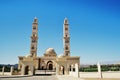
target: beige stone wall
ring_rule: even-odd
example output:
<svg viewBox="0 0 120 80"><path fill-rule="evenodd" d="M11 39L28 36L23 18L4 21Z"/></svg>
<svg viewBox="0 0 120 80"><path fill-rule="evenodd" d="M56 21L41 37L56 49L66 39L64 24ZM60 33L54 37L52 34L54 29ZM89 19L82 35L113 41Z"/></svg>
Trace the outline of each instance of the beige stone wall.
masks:
<svg viewBox="0 0 120 80"><path fill-rule="evenodd" d="M46 65L50 62L52 62L53 68L54 70L56 67L56 62L55 64L56 58L57 57L41 57L40 67L44 66L44 69L48 69L48 65Z"/></svg>
<svg viewBox="0 0 120 80"><path fill-rule="evenodd" d="M66 56L68 57L64 56L66 57L62 56L64 57L60 57L56 59L57 68L56 71L57 76L58 75L62 75L60 74L65 75L69 75L69 73L70 71L69 72L70 66L75 68L75 64L78 64L79 66L79 61L80 57L76 57ZM63 68L63 69L62 70L62 68Z"/></svg>

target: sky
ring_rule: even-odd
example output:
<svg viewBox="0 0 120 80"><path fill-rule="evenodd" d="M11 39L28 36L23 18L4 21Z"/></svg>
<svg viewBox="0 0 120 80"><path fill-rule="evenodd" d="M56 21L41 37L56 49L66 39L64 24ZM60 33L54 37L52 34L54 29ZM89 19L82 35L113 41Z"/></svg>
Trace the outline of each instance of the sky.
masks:
<svg viewBox="0 0 120 80"><path fill-rule="evenodd" d="M0 0L0 64L14 64L18 63L18 56L24 56L30 53L30 39L34 17L37 17L39 22L38 45L37 56L43 56L43 55L48 48L54 48L57 54L58 55L63 54L63 24L64 18L67 18L69 22L70 34L70 42L71 56L80 56L80 63L83 64L91 64L99 62L119 62L120 60L120 4L120 0Z"/></svg>

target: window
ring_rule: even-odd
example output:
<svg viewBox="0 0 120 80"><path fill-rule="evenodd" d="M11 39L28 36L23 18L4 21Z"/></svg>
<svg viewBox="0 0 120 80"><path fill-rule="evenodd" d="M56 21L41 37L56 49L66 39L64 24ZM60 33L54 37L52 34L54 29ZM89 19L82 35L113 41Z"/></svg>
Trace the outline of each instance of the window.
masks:
<svg viewBox="0 0 120 80"><path fill-rule="evenodd" d="M65 43L69 43L69 40L65 40Z"/></svg>
<svg viewBox="0 0 120 80"><path fill-rule="evenodd" d="M68 47L66 45L66 50L68 50Z"/></svg>
<svg viewBox="0 0 120 80"><path fill-rule="evenodd" d="M32 35L35 36L35 34Z"/></svg>
<svg viewBox="0 0 120 80"><path fill-rule="evenodd" d="M37 27L33 26L33 30L37 29L35 28Z"/></svg>
<svg viewBox="0 0 120 80"><path fill-rule="evenodd" d="M31 49L34 49L34 47L33 45Z"/></svg>
<svg viewBox="0 0 120 80"><path fill-rule="evenodd" d="M67 35L66 36L67 38Z"/></svg>
<svg viewBox="0 0 120 80"><path fill-rule="evenodd" d="M65 30L68 30L68 28L65 28Z"/></svg>
<svg viewBox="0 0 120 80"><path fill-rule="evenodd" d="M32 40L33 43L37 42L35 41L37 40Z"/></svg>

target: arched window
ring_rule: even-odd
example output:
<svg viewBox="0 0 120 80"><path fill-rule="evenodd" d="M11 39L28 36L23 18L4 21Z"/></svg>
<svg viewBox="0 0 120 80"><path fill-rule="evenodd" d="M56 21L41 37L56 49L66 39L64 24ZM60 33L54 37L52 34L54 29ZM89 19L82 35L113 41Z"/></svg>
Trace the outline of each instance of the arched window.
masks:
<svg viewBox="0 0 120 80"><path fill-rule="evenodd" d="M34 46L32 46L31 49L34 49Z"/></svg>
<svg viewBox="0 0 120 80"><path fill-rule="evenodd" d="M68 30L67 26L65 29L66 30Z"/></svg>
<svg viewBox="0 0 120 80"><path fill-rule="evenodd" d="M68 46L66 46L66 50L68 50Z"/></svg>

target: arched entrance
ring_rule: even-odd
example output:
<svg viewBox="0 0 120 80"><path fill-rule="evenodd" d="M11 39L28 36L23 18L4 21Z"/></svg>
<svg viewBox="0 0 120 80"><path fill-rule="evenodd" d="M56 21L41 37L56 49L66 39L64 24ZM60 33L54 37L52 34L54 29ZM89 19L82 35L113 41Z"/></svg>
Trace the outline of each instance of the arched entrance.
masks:
<svg viewBox="0 0 120 80"><path fill-rule="evenodd" d="M49 70L53 70L53 62L52 61L48 61L47 64L47 69Z"/></svg>
<svg viewBox="0 0 120 80"><path fill-rule="evenodd" d="M53 70L53 64L49 64L49 70Z"/></svg>
<svg viewBox="0 0 120 80"><path fill-rule="evenodd" d="M25 69L25 75L28 75L29 70L29 66L26 66Z"/></svg>

